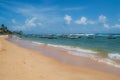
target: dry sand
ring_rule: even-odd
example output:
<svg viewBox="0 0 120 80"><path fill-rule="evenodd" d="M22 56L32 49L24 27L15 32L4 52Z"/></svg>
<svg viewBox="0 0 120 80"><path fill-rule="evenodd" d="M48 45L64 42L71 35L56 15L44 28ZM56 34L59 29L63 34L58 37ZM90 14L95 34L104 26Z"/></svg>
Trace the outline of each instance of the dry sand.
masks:
<svg viewBox="0 0 120 80"><path fill-rule="evenodd" d="M120 80L120 77L115 75L110 74L98 71L87 68L71 66L72 65L66 65L56 61L56 60L50 58L45 56L39 52L23 48L22 48L15 44L9 42L5 40L5 37L0 37L0 80Z"/></svg>

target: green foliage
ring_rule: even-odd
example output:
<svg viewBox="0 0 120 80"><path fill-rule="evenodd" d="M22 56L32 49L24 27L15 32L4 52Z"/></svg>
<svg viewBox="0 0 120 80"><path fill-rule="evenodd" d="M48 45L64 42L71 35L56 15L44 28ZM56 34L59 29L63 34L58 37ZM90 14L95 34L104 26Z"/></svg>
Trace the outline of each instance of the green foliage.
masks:
<svg viewBox="0 0 120 80"><path fill-rule="evenodd" d="M12 30L11 32L3 23L0 27L0 34L4 35L11 34L12 34Z"/></svg>
<svg viewBox="0 0 120 80"><path fill-rule="evenodd" d="M0 27L0 35L9 35L10 34L22 36L23 34L23 32L21 31L10 31L3 23Z"/></svg>
<svg viewBox="0 0 120 80"><path fill-rule="evenodd" d="M23 35L23 32L21 31L13 31L13 34L18 35Z"/></svg>

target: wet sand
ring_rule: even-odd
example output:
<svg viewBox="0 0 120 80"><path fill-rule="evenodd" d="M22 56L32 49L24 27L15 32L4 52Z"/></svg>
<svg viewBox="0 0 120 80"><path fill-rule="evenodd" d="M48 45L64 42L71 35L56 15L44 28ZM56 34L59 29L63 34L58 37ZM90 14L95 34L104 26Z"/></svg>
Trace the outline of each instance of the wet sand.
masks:
<svg viewBox="0 0 120 80"><path fill-rule="evenodd" d="M24 48L23 48L16 44L14 44L5 40L5 37L0 37L0 80L119 80L120 78L118 75L113 74L105 72L100 71L95 69L96 70L89 68L81 66L83 67L79 67L67 64L64 64L54 59L47 56L43 55L42 51L37 51ZM64 54L63 54L65 52L63 51L62 55L64 56L69 54ZM43 47L46 49L49 47L45 48L45 46ZM84 60L83 63L85 63ZM50 48L52 48L51 46ZM64 61L64 58L63 59Z"/></svg>
<svg viewBox="0 0 120 80"><path fill-rule="evenodd" d="M36 50L42 52L43 55L47 56L56 60L64 64L68 64L74 66L72 65L77 66L89 68L96 70L97 70L107 73L116 75L120 76L120 68L115 67L114 65L110 65L109 62L111 61L106 61L106 59L107 55L103 55L102 53L102 56L100 52L100 54L96 53L98 54L93 54L97 56L97 58L92 57L88 56L89 57L85 56L79 56L68 53L71 51L69 50L67 50L63 48L49 45L49 44L34 43L34 42L24 40L15 38L16 39L12 38L12 39L9 38L8 40L16 44L19 44L19 46L33 50ZM88 52L86 53L82 53L82 52L79 54L88 54ZM106 62L103 62L104 61Z"/></svg>

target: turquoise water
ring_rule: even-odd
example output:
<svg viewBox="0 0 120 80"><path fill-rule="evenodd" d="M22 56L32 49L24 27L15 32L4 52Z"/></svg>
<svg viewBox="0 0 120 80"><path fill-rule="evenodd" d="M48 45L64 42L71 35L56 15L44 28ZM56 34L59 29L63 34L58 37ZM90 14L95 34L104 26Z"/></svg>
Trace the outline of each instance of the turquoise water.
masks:
<svg viewBox="0 0 120 80"><path fill-rule="evenodd" d="M22 38L25 39L38 42L42 43L51 44L59 45L70 46L78 47L86 49L88 49L100 52L101 53L116 53L120 54L120 36L119 36L115 39L109 39L105 36L96 36L96 37L92 39L88 39L87 37L84 37L76 39L63 38L59 37L56 39L41 38L37 37L26 37L28 38L24 37Z"/></svg>
<svg viewBox="0 0 120 80"><path fill-rule="evenodd" d="M115 38L111 39L108 39L108 36L105 35L101 36L96 36L93 38L88 38L88 36L84 36L81 38L72 39L70 38L65 38L58 36L56 37L58 38L40 38L40 36L38 35L36 36L22 36L22 39L18 38L20 37L14 36L13 37L8 39L8 40L16 43L22 46L23 47L32 49L36 50L40 50L44 52L42 53L46 53L48 54L49 52L57 54L55 53L57 52L52 51L48 49L49 50L45 50L42 46L41 48L40 45L49 44L46 46L49 46L61 48L65 50L67 50L68 53L74 55L88 57L93 59L99 62L102 62L116 67L120 68L120 35ZM41 44L42 43L44 44ZM101 54L103 55L100 55Z"/></svg>

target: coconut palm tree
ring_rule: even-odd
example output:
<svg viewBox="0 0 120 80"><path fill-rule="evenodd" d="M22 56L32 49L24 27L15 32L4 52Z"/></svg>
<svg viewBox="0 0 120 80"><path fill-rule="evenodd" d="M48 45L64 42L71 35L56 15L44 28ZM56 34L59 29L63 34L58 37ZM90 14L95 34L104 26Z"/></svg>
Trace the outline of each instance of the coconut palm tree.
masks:
<svg viewBox="0 0 120 80"><path fill-rule="evenodd" d="M0 34L12 34L12 32L3 24L2 23L0 30Z"/></svg>

